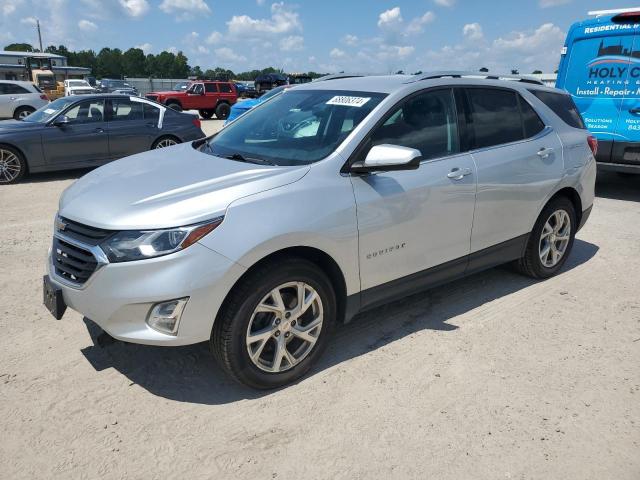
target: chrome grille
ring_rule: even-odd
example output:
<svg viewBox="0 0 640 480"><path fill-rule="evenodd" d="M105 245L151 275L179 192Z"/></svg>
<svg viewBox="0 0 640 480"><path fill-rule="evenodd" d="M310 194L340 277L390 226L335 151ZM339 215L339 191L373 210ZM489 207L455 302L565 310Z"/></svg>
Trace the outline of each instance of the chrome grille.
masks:
<svg viewBox="0 0 640 480"><path fill-rule="evenodd" d="M91 252L63 240L55 236L53 240L52 257L53 265L55 269L55 273L62 278L77 285L83 285L95 271L98 265L97 261Z"/></svg>
<svg viewBox="0 0 640 480"><path fill-rule="evenodd" d="M56 223L56 231L61 233L66 236L88 245L94 246L99 244L108 237L115 232L85 225L59 216Z"/></svg>

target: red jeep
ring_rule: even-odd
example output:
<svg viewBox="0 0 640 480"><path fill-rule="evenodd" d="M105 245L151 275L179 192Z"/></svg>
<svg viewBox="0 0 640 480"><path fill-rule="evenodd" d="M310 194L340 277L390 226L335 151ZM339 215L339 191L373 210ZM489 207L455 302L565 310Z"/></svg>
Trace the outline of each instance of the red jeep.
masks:
<svg viewBox="0 0 640 480"><path fill-rule="evenodd" d="M187 89L183 91L175 91L153 92L146 94L146 98L158 102L178 111L185 110L198 110L200 115L205 119L209 119L215 114L218 119L224 120L229 116L231 105L237 102L237 92L235 86L232 82L214 81L202 81L198 80L191 83Z"/></svg>

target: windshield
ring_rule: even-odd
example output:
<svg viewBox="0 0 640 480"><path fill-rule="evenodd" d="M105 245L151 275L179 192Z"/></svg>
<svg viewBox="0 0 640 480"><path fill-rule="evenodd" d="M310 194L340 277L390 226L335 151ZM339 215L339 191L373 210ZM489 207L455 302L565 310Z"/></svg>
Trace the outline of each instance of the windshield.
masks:
<svg viewBox="0 0 640 480"><path fill-rule="evenodd" d="M125 87L126 88L130 88L129 84L121 80L108 80L108 85L111 87L117 88L121 88Z"/></svg>
<svg viewBox="0 0 640 480"><path fill-rule="evenodd" d="M266 93L260 97L260 101L262 102L267 100L282 92L285 88L291 88L288 86L280 86L270 90Z"/></svg>
<svg viewBox="0 0 640 480"><path fill-rule="evenodd" d="M386 95L381 93L325 90L294 90L286 91L269 101L263 103L227 126L209 141L206 151L218 156L260 160L279 165L296 165L313 163L329 155L380 102Z"/></svg>
<svg viewBox="0 0 640 480"><path fill-rule="evenodd" d="M82 80L69 80L68 83L69 87L70 86L89 87L90 86L86 81Z"/></svg>
<svg viewBox="0 0 640 480"><path fill-rule="evenodd" d="M46 123L75 101L75 100L68 97L62 97L42 107L23 119L23 121L35 123Z"/></svg>

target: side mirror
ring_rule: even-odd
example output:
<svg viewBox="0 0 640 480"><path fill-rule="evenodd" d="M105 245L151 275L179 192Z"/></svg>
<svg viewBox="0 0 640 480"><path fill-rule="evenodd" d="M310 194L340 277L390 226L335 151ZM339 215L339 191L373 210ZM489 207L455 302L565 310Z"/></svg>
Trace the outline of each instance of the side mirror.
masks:
<svg viewBox="0 0 640 480"><path fill-rule="evenodd" d="M355 173L367 173L375 171L388 171L411 170L418 169L423 156L420 151L416 149L395 145L387 144L375 145L370 149L364 161L352 163L351 171Z"/></svg>
<svg viewBox="0 0 640 480"><path fill-rule="evenodd" d="M52 123L54 126L59 127L63 127L67 126L70 122L69 118L65 115L59 115Z"/></svg>

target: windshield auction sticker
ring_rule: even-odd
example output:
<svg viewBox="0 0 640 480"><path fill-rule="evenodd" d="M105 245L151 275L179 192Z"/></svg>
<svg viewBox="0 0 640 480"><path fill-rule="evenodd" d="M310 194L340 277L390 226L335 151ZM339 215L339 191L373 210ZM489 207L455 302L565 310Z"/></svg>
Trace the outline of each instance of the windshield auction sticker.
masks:
<svg viewBox="0 0 640 480"><path fill-rule="evenodd" d="M328 105L334 105L356 107L361 107L367 103L370 99L370 97L341 96L335 96L325 103Z"/></svg>

